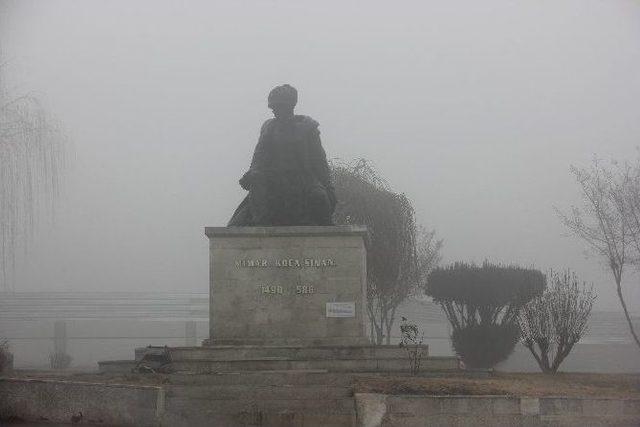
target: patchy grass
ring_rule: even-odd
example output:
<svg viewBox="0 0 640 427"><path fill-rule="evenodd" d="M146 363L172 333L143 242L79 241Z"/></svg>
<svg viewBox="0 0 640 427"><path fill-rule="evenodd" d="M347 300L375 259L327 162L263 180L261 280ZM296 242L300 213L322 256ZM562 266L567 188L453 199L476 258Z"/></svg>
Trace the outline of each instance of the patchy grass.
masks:
<svg viewBox="0 0 640 427"><path fill-rule="evenodd" d="M640 374L599 374L559 373L555 375L549 375L533 373L495 373L487 378L466 378L462 377L444 378L409 377L382 377L378 376L356 377L354 383L354 392L361 392L395 394L436 395L496 395L540 397L547 396L588 397L588 396L625 398L640 398Z"/></svg>

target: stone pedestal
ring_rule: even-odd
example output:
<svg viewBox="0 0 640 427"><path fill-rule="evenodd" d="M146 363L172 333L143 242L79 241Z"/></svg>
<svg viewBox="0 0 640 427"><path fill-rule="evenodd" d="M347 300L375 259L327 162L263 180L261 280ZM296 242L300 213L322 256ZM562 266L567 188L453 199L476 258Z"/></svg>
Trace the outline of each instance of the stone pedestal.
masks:
<svg viewBox="0 0 640 427"><path fill-rule="evenodd" d="M275 346L290 345L339 346L369 344L365 327L366 269L365 228L357 226L298 226L294 227L206 227L205 232L210 241L210 338L205 345L254 345Z"/></svg>
<svg viewBox="0 0 640 427"><path fill-rule="evenodd" d="M366 332L366 269L365 228L354 226L312 227L207 227L206 234L210 240L210 338L200 347L149 347L135 349L135 360L99 361L99 372L147 372L215 374L253 372L259 375L284 372L303 376L331 372L407 372L410 366L405 349L396 345L376 346L370 344ZM428 357L428 347L423 345L422 369L439 375L457 371L459 366L455 357Z"/></svg>

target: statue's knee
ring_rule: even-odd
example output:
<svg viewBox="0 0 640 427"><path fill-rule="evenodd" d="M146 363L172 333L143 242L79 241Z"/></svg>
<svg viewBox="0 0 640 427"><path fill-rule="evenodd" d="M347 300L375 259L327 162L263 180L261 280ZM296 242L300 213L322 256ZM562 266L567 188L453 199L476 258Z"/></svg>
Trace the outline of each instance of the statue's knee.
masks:
<svg viewBox="0 0 640 427"><path fill-rule="evenodd" d="M327 211L330 207L330 201L326 191L323 187L315 187L308 195L308 205L315 211Z"/></svg>

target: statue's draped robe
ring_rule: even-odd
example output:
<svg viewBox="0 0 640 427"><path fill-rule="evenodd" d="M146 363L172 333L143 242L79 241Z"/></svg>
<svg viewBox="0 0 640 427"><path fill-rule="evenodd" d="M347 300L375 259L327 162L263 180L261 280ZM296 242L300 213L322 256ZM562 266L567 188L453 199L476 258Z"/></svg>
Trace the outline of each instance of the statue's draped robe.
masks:
<svg viewBox="0 0 640 427"><path fill-rule="evenodd" d="M270 119L263 124L249 171L240 180L241 185L250 192L236 210L228 225L234 226L307 225L332 225L331 217L335 206L335 199L325 152L321 144L318 123L309 117L297 115L288 120Z"/></svg>

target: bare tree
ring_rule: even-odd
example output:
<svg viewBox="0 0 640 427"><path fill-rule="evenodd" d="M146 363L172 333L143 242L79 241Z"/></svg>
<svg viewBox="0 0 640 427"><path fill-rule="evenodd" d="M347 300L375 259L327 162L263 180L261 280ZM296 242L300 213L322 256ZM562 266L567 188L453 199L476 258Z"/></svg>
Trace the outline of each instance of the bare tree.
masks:
<svg viewBox="0 0 640 427"><path fill-rule="evenodd" d="M570 168L580 187L583 200L583 208L573 207L570 215L557 210L562 221L571 232L585 241L596 254L604 259L612 273L615 282L617 294L622 307L631 333L636 343L640 348L640 340L636 332L623 295L622 283L626 267L638 262L638 254L636 250L634 235L634 229L630 220L633 216L629 201L629 192L638 190L633 190L631 176L628 169L624 170L616 167L612 168L605 167L598 159L594 159L590 168Z"/></svg>
<svg viewBox="0 0 640 427"><path fill-rule="evenodd" d="M631 240L633 249L633 257L630 261L635 265L636 269L640 270L640 157L636 157L635 163L631 164L627 162L623 165L617 168L617 173L621 177L614 191L620 192L625 203L625 219Z"/></svg>
<svg viewBox="0 0 640 427"><path fill-rule="evenodd" d="M587 330L587 323L595 297L591 287L587 287L585 283L579 284L576 274L567 270L562 274L551 271L548 276L548 281L551 285L543 294L535 298L522 308L518 320L522 342L529 350L536 360L541 370L545 373L556 373L560 365L570 353L576 343L580 340Z"/></svg>
<svg viewBox="0 0 640 427"><path fill-rule="evenodd" d="M359 224L368 226L369 236L367 255L367 312L369 317L372 342L390 344L390 338L398 306L420 286L430 270L439 260L442 241L436 239L434 231L423 231L416 225L413 207L406 195L394 193L367 161L361 159L351 164L334 161L332 165L333 176L338 202L335 214L336 224Z"/></svg>
<svg viewBox="0 0 640 427"><path fill-rule="evenodd" d="M404 257L399 259L400 263L400 271L396 282L391 282L392 286L379 286L374 299L385 303L378 310L387 309L389 313L380 317L384 320L384 332L386 344L390 344L391 335L396 317L396 311L400 304L419 290L423 289L430 273L438 264L441 259L441 250L444 240L436 238L435 230L428 230L422 227L412 227L405 229L407 234L402 238L406 246L400 246L398 253L404 253Z"/></svg>
<svg viewBox="0 0 640 427"><path fill-rule="evenodd" d="M38 213L51 210L58 187L59 172L63 164L63 148L65 139L60 131L48 117L35 96L28 94L16 94L9 91L5 83L4 74L6 67L0 63L0 288L9 289L12 285L16 250L20 247L26 248L26 244L37 220Z"/></svg>

